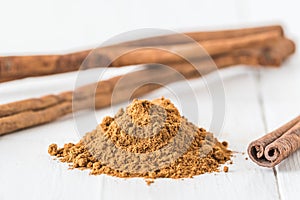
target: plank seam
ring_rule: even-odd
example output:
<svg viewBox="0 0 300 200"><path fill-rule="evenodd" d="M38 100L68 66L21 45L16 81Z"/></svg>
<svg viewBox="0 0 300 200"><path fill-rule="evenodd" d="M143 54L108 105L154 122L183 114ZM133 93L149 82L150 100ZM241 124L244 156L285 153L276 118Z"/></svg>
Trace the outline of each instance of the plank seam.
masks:
<svg viewBox="0 0 300 200"><path fill-rule="evenodd" d="M263 124L265 133L268 133L267 122L265 112L264 100L263 99L262 90L261 75L262 71L261 69L257 69L259 70L255 71L255 75L257 88L257 95L260 111ZM276 188L279 200L282 200L281 195L278 178L277 174L277 170L276 167L274 167L272 168L275 179L276 184Z"/></svg>

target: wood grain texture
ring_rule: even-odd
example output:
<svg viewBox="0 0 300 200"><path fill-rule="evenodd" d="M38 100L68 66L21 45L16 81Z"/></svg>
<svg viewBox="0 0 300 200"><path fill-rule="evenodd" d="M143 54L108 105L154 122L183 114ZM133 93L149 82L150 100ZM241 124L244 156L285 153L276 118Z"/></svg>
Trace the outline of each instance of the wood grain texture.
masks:
<svg viewBox="0 0 300 200"><path fill-rule="evenodd" d="M201 175L192 179L180 180L157 179L149 188L143 179L121 179L105 176L89 176L87 171L73 170L68 170L68 166L51 159L47 153L47 146L55 141L61 145L69 141L73 142L79 139L76 133L74 121L70 118L64 118L54 123L29 130L25 130L11 136L7 135L0 138L0 151L4 165L0 165L0 171L6 171L0 175L3 199L17 199L25 196L34 199L71 199L80 199L88 197L92 199L139 199L143 198L152 199L181 199L185 198L194 199L201 197L217 199L234 199L241 196L253 199L258 197L258 190L263 199L279 199L277 190L275 177L272 170L267 170L257 167L248 160L240 153L246 151L247 144L252 137L259 137L264 131L257 94L257 86L254 72L246 68L231 68L221 72L224 83L226 98L226 117L222 134L217 137L229 141L231 149L240 152L233 158L234 164L229 166L229 173L222 173ZM217 77L217 73L208 75L205 79L198 79L191 82L191 86L197 95L199 106L199 125L208 128L211 122L212 114L212 103L210 94L205 84L213 84ZM189 118L189 113L195 112L194 104L184 110L179 100L168 91L176 91L182 97L181 101L188 102L192 98L191 93L183 90L182 84L176 83L147 96L147 98L155 98L163 95L172 99L181 110L185 116ZM97 111L98 120L110 113L110 109ZM11 192L11 188L21 188L20 193ZM60 86L60 81L53 81L53 91L56 84ZM15 146L19 148L10 148Z"/></svg>
<svg viewBox="0 0 300 200"><path fill-rule="evenodd" d="M299 66L295 65L291 65L277 70L270 70L262 69L260 74L261 78L261 85L264 114L265 114L267 132L271 131L278 127L282 124L297 116L300 112L300 93L298 92L300 88L300 80L299 78L300 70ZM297 199L300 194L299 187L300 181L300 152L296 151L293 155L285 160L275 168L277 172L278 183L282 199Z"/></svg>

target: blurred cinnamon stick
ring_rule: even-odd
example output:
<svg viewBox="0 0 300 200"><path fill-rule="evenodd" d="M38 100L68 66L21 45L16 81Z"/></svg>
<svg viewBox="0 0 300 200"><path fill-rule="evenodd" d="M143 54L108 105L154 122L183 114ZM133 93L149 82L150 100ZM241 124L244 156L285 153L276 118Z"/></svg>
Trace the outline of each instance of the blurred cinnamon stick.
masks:
<svg viewBox="0 0 300 200"><path fill-rule="evenodd" d="M188 79L195 78L208 73L216 69L214 62L219 69L233 65L244 64L256 66L259 65L278 65L294 51L294 43L287 39L279 39L268 43L264 43L265 45L258 48L251 48L239 49L232 52L222 54L212 57L214 63L206 59L201 59L197 61L197 67L198 71L190 64L186 62L180 63L171 63L168 65L177 71L171 72L160 70L156 70L157 66L148 66L147 70L143 70L101 81L97 85L95 84L84 86L78 89L74 95L74 91L69 91L56 95L50 95L39 98L31 99L0 105L0 135L6 134L12 132L22 129L50 122L69 113L86 108L90 105L94 89L96 87L95 100L95 108L101 108L110 106L113 92L118 81L124 78L126 84L119 87L115 103L126 100L132 89L143 84L147 80L154 82L160 82L164 84L168 84L177 81L178 72ZM145 84L132 94L132 98L141 96L161 87L160 85L152 84ZM72 107L73 96L76 97L75 107ZM283 48L286 51L279 51Z"/></svg>
<svg viewBox="0 0 300 200"><path fill-rule="evenodd" d="M184 55L194 57L207 56L195 50L195 45L191 44L180 35L168 35L128 42L101 48L94 50L92 56L89 60L83 67L88 68L100 67L107 64L111 66L116 67L138 64L155 63L166 63L182 61L181 57L161 49L171 49ZM0 82L35 76L39 76L74 71L78 70L84 60L92 50L85 50L87 51L78 52L62 55L46 55L24 56L16 56L0 57ZM202 46L211 56L228 52L234 50L260 44L267 41L283 37L283 29L279 26L268 26L261 27L231 30L207 32L196 32L186 33L186 35L199 42ZM132 46L139 47L149 46L149 45L156 48L141 49L137 49L128 53L126 52L132 49ZM122 53L127 53L117 59L113 59Z"/></svg>
<svg viewBox="0 0 300 200"><path fill-rule="evenodd" d="M279 25L270 25L272 26L267 26L255 27L238 29L228 30L218 30L214 31L198 32L188 32L183 34L187 36L198 42L218 39L229 38L244 36L252 34L260 33L264 32L275 31L279 33L283 36L284 34L283 28ZM124 45L133 46L150 46L163 45L178 44L187 43L188 39L186 39L180 34L172 34L170 35L166 35L153 37L149 38L141 39L124 43Z"/></svg>

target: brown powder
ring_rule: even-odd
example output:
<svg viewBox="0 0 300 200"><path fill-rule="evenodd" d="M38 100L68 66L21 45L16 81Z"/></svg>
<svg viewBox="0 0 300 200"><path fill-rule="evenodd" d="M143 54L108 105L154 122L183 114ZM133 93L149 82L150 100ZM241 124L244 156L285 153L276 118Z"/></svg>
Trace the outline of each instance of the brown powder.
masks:
<svg viewBox="0 0 300 200"><path fill-rule="evenodd" d="M228 166L224 166L223 170L226 174L229 170L229 167Z"/></svg>
<svg viewBox="0 0 300 200"><path fill-rule="evenodd" d="M69 143L65 144L63 148L58 148L56 144L50 144L48 151L50 155L58 157L60 161L71 163L72 168L90 169L92 174L96 175L101 174L105 174L120 177L143 177L148 179L163 178L186 178L205 173L214 172L218 172L220 165L229 160L232 152L227 149L228 143L224 142L220 143L213 135L202 128L199 128L182 117L176 107L168 99L162 98L150 101L144 100L134 100L125 110L121 109L114 117L105 117L102 122L92 131L88 133L76 144Z"/></svg>
<svg viewBox="0 0 300 200"><path fill-rule="evenodd" d="M148 186L150 186L153 182L154 184L154 180L152 179L147 179L145 180Z"/></svg>

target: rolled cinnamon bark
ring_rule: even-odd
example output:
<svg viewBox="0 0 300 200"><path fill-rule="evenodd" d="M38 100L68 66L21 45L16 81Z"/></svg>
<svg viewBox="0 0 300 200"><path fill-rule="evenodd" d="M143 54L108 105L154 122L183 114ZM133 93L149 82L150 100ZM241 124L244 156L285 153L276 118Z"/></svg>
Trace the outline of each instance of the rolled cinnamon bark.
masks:
<svg viewBox="0 0 300 200"><path fill-rule="evenodd" d="M145 39L123 43L102 48L96 49L93 54L95 58L97 65L92 62L88 63L84 67L89 68L100 67L99 62L108 63L112 62L110 66L117 67L137 64L156 63L163 63L176 62L183 59L182 58L173 54L163 51L158 50L157 48L170 49L170 46L167 47L163 45L171 45L176 51L192 57L200 57L199 52L193 50L193 45L187 44L187 40L181 41L183 36L170 35L172 36L163 36L156 38ZM92 50L85 50L87 51L78 52L62 55L45 55L23 56L14 56L0 57L0 82L18 79L27 77L38 76L61 73L78 70L84 60ZM241 48L265 42L276 38L283 37L283 29L279 26L272 26L268 27L263 27L233 30L210 32L200 32L186 33L194 40L199 42L210 55L214 55L227 52L237 48ZM156 46L156 49L139 49L126 54L115 60L116 55L120 55L120 52L126 52L127 49L132 49L132 46L142 47L147 45Z"/></svg>
<svg viewBox="0 0 300 200"><path fill-rule="evenodd" d="M187 36L198 42L219 39L226 38L230 38L244 36L252 34L265 32L274 31L279 32L283 37L284 33L283 28L279 25L273 25L271 26L267 26L257 27L247 28L228 30L207 31L205 32L188 32L183 34ZM141 39L124 43L124 45L137 46L145 46L162 45L179 44L186 43L186 39L185 39L179 34L174 34L172 35L166 35L153 37L149 38Z"/></svg>
<svg viewBox="0 0 300 200"><path fill-rule="evenodd" d="M250 143L248 147L248 153L250 158L256 163L261 166L266 167L274 167L298 149L300 148L300 114L299 116L277 129L267 134L261 138Z"/></svg>
<svg viewBox="0 0 300 200"><path fill-rule="evenodd" d="M208 55L204 52L199 52L199 48L197 45L188 43L189 44L180 44L165 46L158 46L154 48L142 48L131 51L124 48L118 48L111 51L109 49L106 51L102 49L96 50L95 56L99 58L94 60L108 60L111 62L111 66L116 67L132 65L152 63L156 63L163 64L175 62L181 62L186 59L206 57ZM207 53L211 56L215 55L229 52L237 49L250 47L254 45L259 45L265 42L272 41L281 38L281 33L275 31L271 31L250 35L225 39L220 39L205 41L201 42L200 44ZM181 54L179 55L172 53L175 52ZM171 50L174 52L165 51L167 50ZM94 65L91 62L91 68ZM180 57L185 55L185 58ZM124 51L128 53L123 54ZM118 55L123 55L119 57ZM90 68L88 65L87 68Z"/></svg>
<svg viewBox="0 0 300 200"><path fill-rule="evenodd" d="M72 112L91 106L91 95L94 95L94 89L96 86L95 101L95 107L98 109L111 105L111 100L115 85L123 76L118 76L91 85L84 86L76 90L75 96L76 100L75 107L72 107L72 99L74 95L74 91L69 91L56 95L48 95L44 97L29 99L11 103L0 105L0 135L6 134L12 132L22 129L50 122L55 120L60 117ZM165 72L161 71L157 72L153 66L148 66L151 70L145 71L143 70L131 73L126 75L128 81L119 88L117 102L115 101L114 103L120 102L127 99L127 95L129 94L131 89L141 85L145 79L155 82L160 82L167 84L177 81L178 72L188 79L195 78L208 73L216 69L215 66L209 66L213 63L208 60L198 60L201 74L189 63L174 63L169 66L175 69L174 73ZM263 57L273 56L275 55L271 52L277 49L277 44L275 41L266 52L263 47L255 49L238 51L234 54L230 53L218 56L213 59L218 68L223 68L229 66L241 64L260 65ZM141 96L161 87L161 85L153 84L146 84L134 92L131 98L135 98ZM272 59L268 59L270 65L274 64ZM290 42L286 39L286 45L290 46ZM284 59L288 56L280 58ZM142 79L139 77L145 77Z"/></svg>
<svg viewBox="0 0 300 200"><path fill-rule="evenodd" d="M219 69L225 67L234 65L243 64L254 66L278 66L290 55L294 52L295 48L294 43L288 39L282 38L282 39L265 43L261 47L255 48L245 48L236 50L229 53L222 54L212 57L216 65ZM25 111L34 110L38 110L66 101L72 101L73 95L73 91L68 91L57 95L48 95L41 98L33 98L16 102L0 105L0 117L11 115ZM119 80L120 76L118 77L114 77L108 80L103 80L100 84L95 83L93 84L97 85L96 94L108 94L113 90L115 83ZM188 78L187 73L196 69L187 62L168 64L167 65L174 68ZM76 99L81 99L88 98L94 91L90 90L96 87L96 86L87 85L76 90ZM216 68L208 65L212 63L204 60L194 61L200 65L201 71L204 75L214 70ZM160 78L161 74L157 74L155 78ZM146 77L147 73L143 76ZM132 78L136 80L136 77ZM124 85L126 88L128 85ZM141 72L139 72L140 76Z"/></svg>
<svg viewBox="0 0 300 200"><path fill-rule="evenodd" d="M69 102L62 102L43 109L37 110L31 110L23 112L18 113L14 115L4 117L0 118L0 135L18 130L43 124L54 120L67 114L72 112L72 102L67 101Z"/></svg>
<svg viewBox="0 0 300 200"><path fill-rule="evenodd" d="M78 89L74 95L74 91L69 91L56 95L50 95L40 98L31 99L0 105L0 135L16 131L22 129L53 121L58 118L69 113L82 109L91 104L89 96L94 95L93 89L96 87L95 102L95 108L102 108L110 105L112 95L115 85L122 76L118 76L92 85L88 85ZM241 64L245 64L254 66L259 65L272 65L277 66L295 50L294 42L282 37L273 40L261 42L255 47L248 46L244 48L239 48L241 44L233 43L238 49L212 56L215 63L218 68ZM130 81L124 85L119 94L127 94L132 87L140 86L141 77L145 77L150 80L160 82L161 80L164 84L168 84L178 80L175 73L155 73L155 66L152 74L148 73L149 71L145 74L144 70L135 72L127 76L131 76ZM201 73L201 75L195 68L185 61L183 62L172 62L167 64L182 74L186 78L191 79L208 73L216 69L215 66L210 66L211 62L207 58L198 60ZM147 84L137 90L132 97L139 97L162 86L155 84ZM73 95L76 99L76 107L72 107ZM123 101L126 95L121 95L118 100ZM248 38L245 42L249 44ZM152 66L147 66L151 68Z"/></svg>

